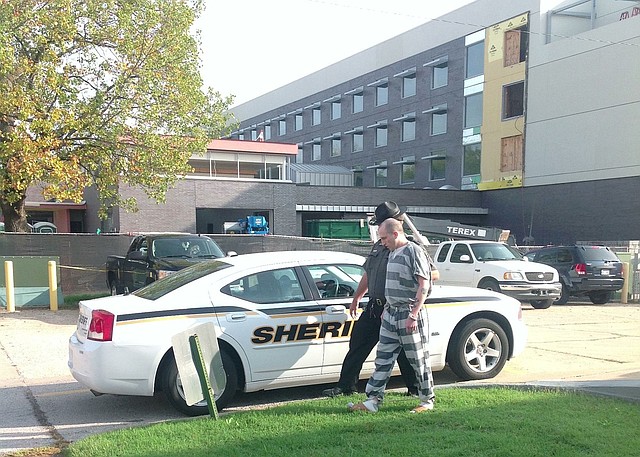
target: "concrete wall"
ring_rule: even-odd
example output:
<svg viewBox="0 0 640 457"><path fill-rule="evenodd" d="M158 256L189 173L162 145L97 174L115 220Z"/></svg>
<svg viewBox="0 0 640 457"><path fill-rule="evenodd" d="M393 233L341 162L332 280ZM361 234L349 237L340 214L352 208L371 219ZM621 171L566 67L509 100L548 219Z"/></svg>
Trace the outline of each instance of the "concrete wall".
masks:
<svg viewBox="0 0 640 457"><path fill-rule="evenodd" d="M126 195L138 199L139 212L131 213L115 209L120 224L119 233L174 231L196 233L207 233L208 224L212 224L216 233L222 233L222 222L235 220L246 215L262 212L267 213L271 234L297 236L302 236L302 214L296 210L297 205L342 206L369 208L347 214L337 208L337 214L330 214L326 211L313 215L308 218L361 218L383 201L392 200L403 206L418 207L416 211L445 218L470 215L464 222L482 223L481 195L477 192L389 188L374 189L368 188L297 185L289 182L248 180L244 181L185 179L167 193L166 204L157 204L148 198L141 190L126 188Z"/></svg>
<svg viewBox="0 0 640 457"><path fill-rule="evenodd" d="M489 209L488 223L492 226L510 229L515 236L519 244L523 244L524 238L530 234L534 237L536 245L572 243L579 241L612 241L637 240L640 236L640 200L637 196L640 185L640 176L610 180L604 180L487 191L482 192L482 204Z"/></svg>
<svg viewBox="0 0 640 457"><path fill-rule="evenodd" d="M640 176L640 130L637 124L640 117L640 40L638 34L638 16L627 20L619 21L573 36L543 44L540 37L531 41L529 66L525 164L525 186L530 186L636 176Z"/></svg>

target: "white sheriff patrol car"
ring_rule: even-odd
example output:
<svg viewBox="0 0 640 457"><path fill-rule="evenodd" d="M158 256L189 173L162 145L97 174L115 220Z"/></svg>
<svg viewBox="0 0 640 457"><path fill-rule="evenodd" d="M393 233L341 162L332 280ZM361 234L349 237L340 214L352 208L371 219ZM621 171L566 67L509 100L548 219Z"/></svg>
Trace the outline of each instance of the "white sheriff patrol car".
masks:
<svg viewBox="0 0 640 457"><path fill-rule="evenodd" d="M363 271L364 258L354 254L320 251L299 251L250 254L207 261L190 267L129 294L90 300L80 302L77 328L69 342L69 367L74 378L97 394L152 396L156 390L163 390L173 406L187 415L207 414L206 403L187 406L172 348L172 336L209 321L214 323L226 376L226 387L220 392L215 392L217 408L222 409L238 390L248 392L261 390L333 382L338 378L354 322L349 315L348 308ZM499 373L508 359L524 350L526 334L519 301L501 294L473 288L436 286L426 304L429 317L431 365L434 371L442 370L447 363L459 377L466 380L491 378ZM365 364L361 376L367 378L373 371L375 349Z"/></svg>

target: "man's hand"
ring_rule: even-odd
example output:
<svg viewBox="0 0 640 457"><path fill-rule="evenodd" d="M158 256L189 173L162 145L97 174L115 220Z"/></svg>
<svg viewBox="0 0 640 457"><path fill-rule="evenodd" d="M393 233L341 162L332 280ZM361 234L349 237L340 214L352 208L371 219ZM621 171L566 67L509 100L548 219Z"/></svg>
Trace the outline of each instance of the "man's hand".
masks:
<svg viewBox="0 0 640 457"><path fill-rule="evenodd" d="M412 313L409 313L409 315L406 320L406 329L408 333L412 333L416 331L418 327L418 323L417 319L411 319Z"/></svg>
<svg viewBox="0 0 640 457"><path fill-rule="evenodd" d="M354 319L357 317L358 303L359 305L358 300L353 300L351 304L349 309L350 311L350 316Z"/></svg>

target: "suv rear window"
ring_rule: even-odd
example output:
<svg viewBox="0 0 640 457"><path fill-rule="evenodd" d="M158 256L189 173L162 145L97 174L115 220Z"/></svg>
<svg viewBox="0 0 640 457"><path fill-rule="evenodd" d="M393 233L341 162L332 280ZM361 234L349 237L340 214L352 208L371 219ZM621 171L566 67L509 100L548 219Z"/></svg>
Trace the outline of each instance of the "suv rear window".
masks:
<svg viewBox="0 0 640 457"><path fill-rule="evenodd" d="M606 260L617 261L619 260L615 253L611 251L605 247L597 246L580 246L578 249L583 253L584 261L599 261Z"/></svg>

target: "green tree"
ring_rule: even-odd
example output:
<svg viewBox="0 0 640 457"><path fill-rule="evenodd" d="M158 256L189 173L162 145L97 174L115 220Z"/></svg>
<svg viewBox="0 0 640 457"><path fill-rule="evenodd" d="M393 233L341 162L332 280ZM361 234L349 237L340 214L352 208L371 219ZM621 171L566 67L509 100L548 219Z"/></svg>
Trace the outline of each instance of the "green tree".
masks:
<svg viewBox="0 0 640 457"><path fill-rule="evenodd" d="M29 186L40 186L45 199L82 201L85 188L95 185L101 202L100 217L106 217L109 208L115 206L135 211L136 202L122 197L118 190L120 184L142 188L149 197L162 202L168 189L190 169L187 161L191 155L203 153L208 139L228 134L230 121L226 113L233 100L209 89L203 93L199 54L199 34L190 32L194 22L204 8L202 0L0 0L0 205L7 231L28 231L25 208L26 191Z"/></svg>

